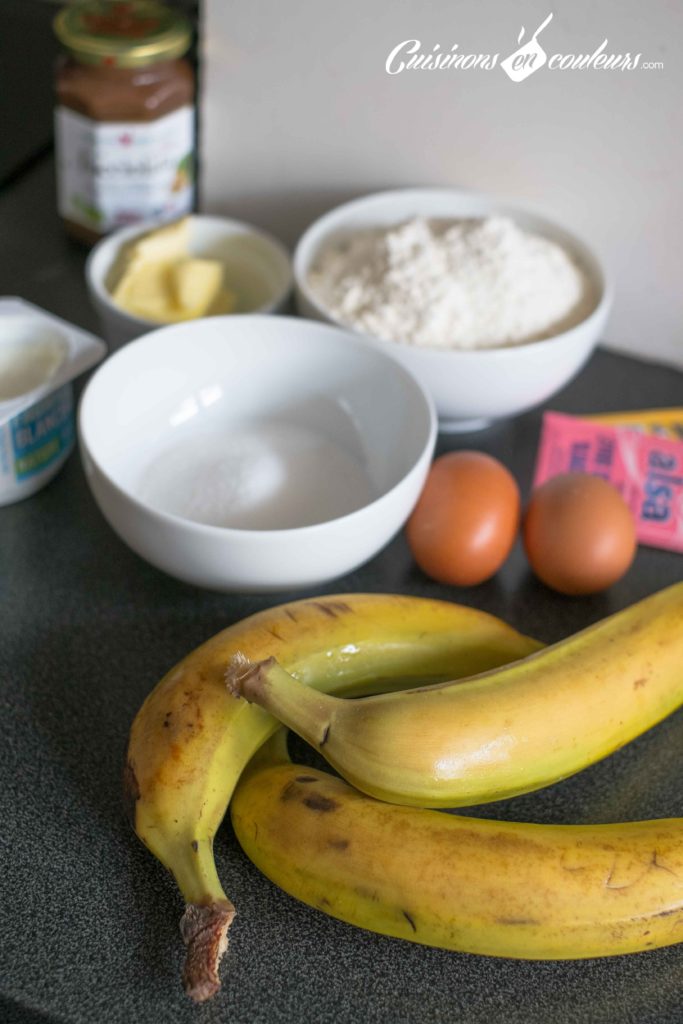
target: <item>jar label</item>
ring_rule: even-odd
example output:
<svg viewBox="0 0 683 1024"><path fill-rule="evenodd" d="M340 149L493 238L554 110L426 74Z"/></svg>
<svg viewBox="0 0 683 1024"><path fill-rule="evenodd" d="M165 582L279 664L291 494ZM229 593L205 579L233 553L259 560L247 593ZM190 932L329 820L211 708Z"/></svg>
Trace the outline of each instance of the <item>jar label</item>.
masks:
<svg viewBox="0 0 683 1024"><path fill-rule="evenodd" d="M57 107L55 117L58 193L58 208L61 216L100 234L141 220L162 219L169 220L191 211L194 200L194 107L185 106L152 122L102 122L93 120L64 107Z"/></svg>

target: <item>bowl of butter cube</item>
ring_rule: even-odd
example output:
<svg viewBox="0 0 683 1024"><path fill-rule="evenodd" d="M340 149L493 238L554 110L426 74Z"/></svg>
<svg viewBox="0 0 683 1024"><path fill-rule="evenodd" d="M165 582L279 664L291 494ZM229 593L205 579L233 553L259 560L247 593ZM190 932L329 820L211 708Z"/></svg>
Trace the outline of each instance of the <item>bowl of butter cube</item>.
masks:
<svg viewBox="0 0 683 1024"><path fill-rule="evenodd" d="M219 216L196 214L167 224L147 223L123 228L101 240L91 251L86 266L86 280L91 300L101 321L102 331L112 350L162 325L233 313L278 313L286 307L292 287L292 273L290 257L283 245L272 236L249 224Z"/></svg>

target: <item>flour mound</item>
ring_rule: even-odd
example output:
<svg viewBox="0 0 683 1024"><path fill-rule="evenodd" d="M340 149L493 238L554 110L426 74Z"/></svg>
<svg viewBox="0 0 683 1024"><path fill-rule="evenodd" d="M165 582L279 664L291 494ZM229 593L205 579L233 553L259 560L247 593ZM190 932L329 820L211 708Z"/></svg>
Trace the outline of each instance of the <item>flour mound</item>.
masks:
<svg viewBox="0 0 683 1024"><path fill-rule="evenodd" d="M416 218L391 227L357 231L325 248L311 269L307 282L318 300L334 318L363 333L418 346L442 349L479 349L514 345L552 336L581 321L590 311L595 301L586 274L563 247L543 237L524 231L507 217L498 216L482 219L444 220Z"/></svg>

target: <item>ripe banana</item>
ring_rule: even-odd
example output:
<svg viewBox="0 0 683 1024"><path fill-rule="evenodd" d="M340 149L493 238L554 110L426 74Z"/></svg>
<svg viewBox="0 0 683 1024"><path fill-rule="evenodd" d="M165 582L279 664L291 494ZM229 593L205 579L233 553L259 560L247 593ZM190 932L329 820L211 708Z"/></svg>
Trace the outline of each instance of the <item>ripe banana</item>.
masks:
<svg viewBox="0 0 683 1024"><path fill-rule="evenodd" d="M567 777L602 758L661 720L683 702L683 584L677 584L529 658L470 679L352 701L313 692L295 680L272 659L256 665L239 655L233 659L226 676L232 692L260 705L306 739L353 785L372 796L395 803L434 807L450 807L489 802L528 792Z"/></svg>
<svg viewBox="0 0 683 1024"><path fill-rule="evenodd" d="M278 727L278 723L261 709L234 700L225 689L225 665L238 650L255 661L273 655L304 684L329 691L351 693L414 686L417 682L473 674L525 656L541 646L485 613L449 603L400 596L371 594L334 596L292 603L261 612L226 629L185 658L160 681L133 721L128 748L125 785L135 831L152 853L172 872L187 903L180 927L188 949L183 978L186 990L197 1002L210 997L220 986L217 971L234 911L218 879L213 854L213 840L240 774L252 755Z"/></svg>
<svg viewBox="0 0 683 1024"><path fill-rule="evenodd" d="M673 944L683 940L683 819L603 825L541 825L477 819L378 802L325 773L290 763L280 737L274 737L256 757L238 784L231 806L232 825L246 854L265 875L292 896L336 918L383 934L456 951L526 959L571 959L622 954Z"/></svg>

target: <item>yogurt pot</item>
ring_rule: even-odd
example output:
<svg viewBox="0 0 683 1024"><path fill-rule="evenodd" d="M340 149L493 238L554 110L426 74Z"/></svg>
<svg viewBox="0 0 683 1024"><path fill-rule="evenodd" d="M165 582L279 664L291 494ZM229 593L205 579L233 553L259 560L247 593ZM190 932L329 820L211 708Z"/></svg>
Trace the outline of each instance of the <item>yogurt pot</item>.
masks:
<svg viewBox="0 0 683 1024"><path fill-rule="evenodd" d="M100 360L106 352L105 344L97 338L23 300L15 298L0 298L0 506L21 500L36 492L55 476L71 452L75 441L73 379Z"/></svg>

